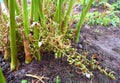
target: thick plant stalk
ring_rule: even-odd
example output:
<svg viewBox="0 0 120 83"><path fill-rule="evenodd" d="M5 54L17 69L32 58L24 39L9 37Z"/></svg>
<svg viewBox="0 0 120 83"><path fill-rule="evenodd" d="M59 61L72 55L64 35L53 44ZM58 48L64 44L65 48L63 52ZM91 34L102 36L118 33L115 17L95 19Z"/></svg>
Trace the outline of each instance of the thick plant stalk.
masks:
<svg viewBox="0 0 120 83"><path fill-rule="evenodd" d="M0 83L6 83L6 81L1 68L0 66Z"/></svg>
<svg viewBox="0 0 120 83"><path fill-rule="evenodd" d="M39 1L38 0L34 0L34 5L33 3L34 7L34 11L33 18L35 22L38 22L39 20L38 14L39 8L38 3ZM34 35L33 35L35 40L35 44L36 48L40 48L38 46L39 32L39 31L38 27L35 26L34 29ZM40 60L40 53L37 53L37 58L39 62Z"/></svg>
<svg viewBox="0 0 120 83"><path fill-rule="evenodd" d="M59 23L60 23L61 19L62 7L63 0L58 0L57 3L56 12L55 13L54 20ZM56 1L55 2L56 4Z"/></svg>
<svg viewBox="0 0 120 83"><path fill-rule="evenodd" d="M28 16L28 12L27 7L28 9L27 4L27 0L22 0L22 6L23 16L24 28L25 36L28 40L29 30L29 23Z"/></svg>
<svg viewBox="0 0 120 83"><path fill-rule="evenodd" d="M63 1L65 0L56 0L55 3L57 2L57 6L54 18L55 21L59 24L58 29L58 34L61 34L61 30L62 20L63 16L62 18L62 9ZM58 57L61 58L62 53L60 52L58 52L58 54L57 59Z"/></svg>
<svg viewBox="0 0 120 83"><path fill-rule="evenodd" d="M22 32L23 42L24 46L25 56L25 63L27 63L27 64L31 62L32 61L32 57L30 51L30 50L27 39L26 38L23 31Z"/></svg>
<svg viewBox="0 0 120 83"><path fill-rule="evenodd" d="M76 28L77 28L76 38L75 42L76 40L76 43L78 43L80 34L81 27L84 21L85 17L87 13L90 8L90 6L93 4L91 3L95 0L90 0L88 4L85 9L82 9L82 12L80 17L80 21L78 23Z"/></svg>
<svg viewBox="0 0 120 83"><path fill-rule="evenodd" d="M10 4L10 43L11 57L11 70L15 70L17 66L18 60L17 61L17 56L16 43L16 28L15 15L15 6L13 5L15 2L15 0L9 0Z"/></svg>
<svg viewBox="0 0 120 83"><path fill-rule="evenodd" d="M39 21L38 14L38 0L34 0L34 17L33 17L35 22L38 22ZM34 36L35 40L38 40L39 36L39 31L38 33L39 29L38 31L37 27L34 27Z"/></svg>
<svg viewBox="0 0 120 83"><path fill-rule="evenodd" d="M44 5L43 0L38 0L38 9L39 7L38 12L40 16L40 22L43 28L46 29L45 24L45 18L43 10L43 3Z"/></svg>
<svg viewBox="0 0 120 83"><path fill-rule="evenodd" d="M17 0L15 0L15 4L14 2L15 6L14 4L15 8L16 15L19 15L20 13L19 4ZM9 12L9 11L10 5L9 7L10 3L9 5L10 1L11 0L4 0L4 3L6 7L8 12Z"/></svg>
<svg viewBox="0 0 120 83"><path fill-rule="evenodd" d="M58 30L59 35L61 32L61 19L62 7L63 0L58 0L58 6L56 10L56 13L55 18L59 25Z"/></svg>
<svg viewBox="0 0 120 83"><path fill-rule="evenodd" d="M59 0L58 11L58 20L57 20L60 25L61 21L61 17L62 9L61 11L62 7L62 4L63 0Z"/></svg>
<svg viewBox="0 0 120 83"><path fill-rule="evenodd" d="M69 16L71 12L74 2L74 0L70 0L67 12L66 13L66 17L65 15L64 22L62 28L63 33L66 33L67 29L67 27Z"/></svg>

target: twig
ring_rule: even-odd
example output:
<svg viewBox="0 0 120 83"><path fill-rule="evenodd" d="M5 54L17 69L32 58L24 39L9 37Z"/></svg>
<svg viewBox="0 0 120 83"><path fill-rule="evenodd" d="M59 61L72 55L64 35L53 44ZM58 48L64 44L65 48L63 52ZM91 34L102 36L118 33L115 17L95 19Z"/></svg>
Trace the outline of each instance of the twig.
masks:
<svg viewBox="0 0 120 83"><path fill-rule="evenodd" d="M26 74L26 76L31 77L38 79L38 81L36 83L40 82L39 81L43 83L46 83L42 80L45 79L50 79L48 77L40 76L42 77L30 74Z"/></svg>

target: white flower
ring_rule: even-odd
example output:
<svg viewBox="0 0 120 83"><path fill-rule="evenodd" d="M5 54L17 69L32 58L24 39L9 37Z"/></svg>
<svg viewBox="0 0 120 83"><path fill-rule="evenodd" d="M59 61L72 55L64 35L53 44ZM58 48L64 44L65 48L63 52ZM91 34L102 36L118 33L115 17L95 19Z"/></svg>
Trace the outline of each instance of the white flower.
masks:
<svg viewBox="0 0 120 83"><path fill-rule="evenodd" d="M43 43L43 41L39 42L38 41L38 45L40 48Z"/></svg>
<svg viewBox="0 0 120 83"><path fill-rule="evenodd" d="M30 27L33 27L37 25L39 23L37 22L33 22Z"/></svg>
<svg viewBox="0 0 120 83"><path fill-rule="evenodd" d="M84 75L88 78L90 78L91 75L88 73L87 73Z"/></svg>

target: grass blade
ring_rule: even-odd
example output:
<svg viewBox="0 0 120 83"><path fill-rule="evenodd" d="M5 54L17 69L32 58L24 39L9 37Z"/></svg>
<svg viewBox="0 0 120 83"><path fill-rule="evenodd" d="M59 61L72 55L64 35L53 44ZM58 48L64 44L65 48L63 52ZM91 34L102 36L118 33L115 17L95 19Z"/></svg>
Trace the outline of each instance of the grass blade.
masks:
<svg viewBox="0 0 120 83"><path fill-rule="evenodd" d="M6 81L3 75L3 73L1 67L0 68L0 83L6 83Z"/></svg>

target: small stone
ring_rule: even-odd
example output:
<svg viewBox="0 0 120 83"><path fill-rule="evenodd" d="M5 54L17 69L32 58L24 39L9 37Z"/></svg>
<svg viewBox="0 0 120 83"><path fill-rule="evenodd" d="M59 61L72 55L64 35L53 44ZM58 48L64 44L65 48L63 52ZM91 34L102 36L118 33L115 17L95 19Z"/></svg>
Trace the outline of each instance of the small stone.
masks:
<svg viewBox="0 0 120 83"><path fill-rule="evenodd" d="M87 29L90 29L90 26L86 24L84 27Z"/></svg>
<svg viewBox="0 0 120 83"><path fill-rule="evenodd" d="M79 48L83 49L82 48L84 47L80 44L79 43Z"/></svg>
<svg viewBox="0 0 120 83"><path fill-rule="evenodd" d="M6 65L4 65L5 68L9 68L10 66L7 62Z"/></svg>
<svg viewBox="0 0 120 83"><path fill-rule="evenodd" d="M23 70L22 68L21 73L24 74L26 73L24 68Z"/></svg>
<svg viewBox="0 0 120 83"><path fill-rule="evenodd" d="M5 64L5 62L2 62L1 66L4 66Z"/></svg>

